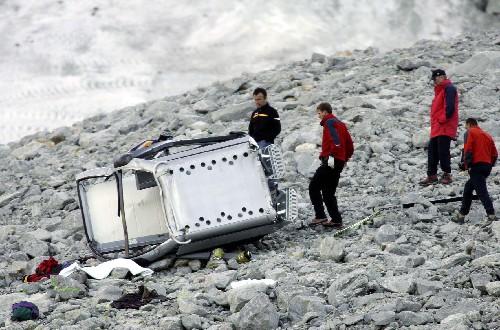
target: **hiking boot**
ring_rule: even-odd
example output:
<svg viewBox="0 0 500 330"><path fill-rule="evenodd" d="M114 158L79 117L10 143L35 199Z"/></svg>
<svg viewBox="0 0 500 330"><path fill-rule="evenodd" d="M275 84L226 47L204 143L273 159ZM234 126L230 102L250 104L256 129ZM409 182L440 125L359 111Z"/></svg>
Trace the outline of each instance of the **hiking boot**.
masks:
<svg viewBox="0 0 500 330"><path fill-rule="evenodd" d="M326 227L330 227L335 229L340 230L346 227L341 224L343 223L338 223L330 221L328 221L321 224Z"/></svg>
<svg viewBox="0 0 500 330"><path fill-rule="evenodd" d="M487 219L485 220L487 220L485 224L487 226L491 225L493 221L497 221L497 219L495 215L496 214L489 214L488 216L487 214Z"/></svg>
<svg viewBox="0 0 500 330"><path fill-rule="evenodd" d="M452 177L450 173L443 173L442 177L439 179L439 183L444 184L448 184L452 183Z"/></svg>
<svg viewBox="0 0 500 330"><path fill-rule="evenodd" d="M326 222L327 222L327 218L314 218L309 225L310 226L314 226L322 224Z"/></svg>
<svg viewBox="0 0 500 330"><path fill-rule="evenodd" d="M452 221L459 224L463 224L465 219L465 215L460 212L458 212L452 219Z"/></svg>
<svg viewBox="0 0 500 330"><path fill-rule="evenodd" d="M425 186L438 182L438 178L437 175L431 175L419 182L420 185Z"/></svg>

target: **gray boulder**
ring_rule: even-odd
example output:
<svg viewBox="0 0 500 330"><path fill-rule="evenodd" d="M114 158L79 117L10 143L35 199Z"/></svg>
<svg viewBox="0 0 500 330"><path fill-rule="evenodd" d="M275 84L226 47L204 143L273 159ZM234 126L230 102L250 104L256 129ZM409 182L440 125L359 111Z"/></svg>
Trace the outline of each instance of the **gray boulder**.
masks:
<svg viewBox="0 0 500 330"><path fill-rule="evenodd" d="M215 273L207 275L205 279L205 283L208 287L212 285L219 289L223 290L233 281L234 281L236 274L235 272L231 271L232 272L219 273Z"/></svg>
<svg viewBox="0 0 500 330"><path fill-rule="evenodd" d="M454 314L447 317L440 322L440 329L447 330L451 329L456 330L466 330L471 329L471 324L466 315L464 314L460 313L458 314Z"/></svg>
<svg viewBox="0 0 500 330"><path fill-rule="evenodd" d="M500 266L500 253L496 253L492 254L489 254L473 260L471 263L471 266L476 267L498 267L499 264Z"/></svg>
<svg viewBox="0 0 500 330"><path fill-rule="evenodd" d="M160 271L165 270L169 268L173 265L174 261L174 259L165 258L154 262L147 267L151 269L154 271Z"/></svg>
<svg viewBox="0 0 500 330"><path fill-rule="evenodd" d="M280 285L276 288L277 304L278 308L282 311L287 311L291 300L296 296L300 295L305 296L310 296L313 294L303 286L299 285Z"/></svg>
<svg viewBox="0 0 500 330"><path fill-rule="evenodd" d="M230 311L234 313L239 311L246 303L256 296L267 291L267 285L263 284L249 284L251 285L246 285L240 288L232 289L228 291L227 295L230 307Z"/></svg>
<svg viewBox="0 0 500 330"><path fill-rule="evenodd" d="M448 269L454 267L458 265L462 265L470 260L471 260L471 256L467 254L461 252L451 256L443 260L442 267L446 269Z"/></svg>
<svg viewBox="0 0 500 330"><path fill-rule="evenodd" d="M230 105L218 110L211 112L211 117L214 122L219 121L226 122L230 122L239 120L244 119L249 119L251 113L255 108L253 101L248 101L242 103Z"/></svg>
<svg viewBox="0 0 500 330"><path fill-rule="evenodd" d="M446 302L445 302L443 297L437 296L433 296L429 298L429 300L425 303L424 307L427 309L439 309L445 306Z"/></svg>
<svg viewBox="0 0 500 330"><path fill-rule="evenodd" d="M34 239L33 240L29 240L23 243L21 247L21 251L25 252L28 255L32 257L36 257L49 256L49 246L47 242Z"/></svg>
<svg viewBox="0 0 500 330"><path fill-rule="evenodd" d="M158 324L159 328L164 329L179 330L183 330L182 321L181 322L181 317L178 316L173 316L169 317L162 317ZM185 317L184 314L182 317Z"/></svg>
<svg viewBox="0 0 500 330"><path fill-rule="evenodd" d="M10 203L16 199L22 197L24 194L28 189L29 188L25 188L14 192L12 193L5 193L0 196L0 207L4 207L6 205Z"/></svg>
<svg viewBox="0 0 500 330"><path fill-rule="evenodd" d="M369 279L368 275L364 269L359 269L344 275L334 281L327 290L328 302L333 305L342 297L351 297L363 295L368 292L368 285Z"/></svg>
<svg viewBox="0 0 500 330"><path fill-rule="evenodd" d="M327 314L326 307L325 308L326 303L324 299L318 297L312 296L307 296L297 295L290 300L288 307L288 317L291 319L292 323L296 323L302 320L306 313L313 312L317 314L317 316L324 316Z"/></svg>
<svg viewBox="0 0 500 330"><path fill-rule="evenodd" d="M384 154L391 149L392 145L391 143L384 141L380 142L371 142L370 145L371 150L376 153L380 154Z"/></svg>
<svg viewBox="0 0 500 330"><path fill-rule="evenodd" d="M468 60L464 63L456 66L451 69L450 73L458 74L463 76L472 75L481 75L489 71L500 70L500 51L486 51L484 52L479 52L475 54Z"/></svg>
<svg viewBox="0 0 500 330"><path fill-rule="evenodd" d="M490 282L486 284L485 288L489 296L500 297L500 281L495 281L497 282Z"/></svg>
<svg viewBox="0 0 500 330"><path fill-rule="evenodd" d="M220 323L212 325L205 330L234 330L234 325L231 323L227 322L223 322L221 323Z"/></svg>
<svg viewBox="0 0 500 330"><path fill-rule="evenodd" d="M67 300L84 297L87 293L87 289L84 285L77 281L71 278L57 275L58 276L51 276L51 283L56 293L56 297L60 300L66 301Z"/></svg>
<svg viewBox="0 0 500 330"><path fill-rule="evenodd" d="M396 227L392 225L386 224L387 225L382 225L377 231L376 235L376 239L378 243L391 242L395 241L399 235L398 235Z"/></svg>
<svg viewBox="0 0 500 330"><path fill-rule="evenodd" d="M328 58L327 56L319 53L313 53L311 57L311 60L312 62L325 63L327 62Z"/></svg>
<svg viewBox="0 0 500 330"><path fill-rule="evenodd" d="M326 237L321 241L319 249L320 258L323 260L333 260L339 262L344 258L345 252L344 243L340 240L333 237Z"/></svg>
<svg viewBox="0 0 500 330"><path fill-rule="evenodd" d="M181 318L181 322L183 327L188 330L197 329L201 329L203 324L202 319L199 315L193 314L189 315L182 315ZM174 325L175 327L175 322Z"/></svg>
<svg viewBox="0 0 500 330"><path fill-rule="evenodd" d="M428 292L430 292L434 293L440 290L444 287L443 283L438 281L431 281L419 278L415 280L416 286L416 290L418 294L422 295Z"/></svg>
<svg viewBox="0 0 500 330"><path fill-rule="evenodd" d="M412 275L402 275L400 276L386 277L380 280L379 279L379 284L386 290L392 292L406 294L410 294L414 292L415 288L415 281Z"/></svg>
<svg viewBox="0 0 500 330"><path fill-rule="evenodd" d="M297 164L297 172L302 175L308 177L312 177L312 176L321 163L318 159L319 153L316 149L311 149L303 151L297 151L294 155L295 160Z"/></svg>
<svg viewBox="0 0 500 330"><path fill-rule="evenodd" d="M210 100L204 99L195 103L193 106L194 111L199 113L204 114L214 111L218 108L217 104L216 103Z"/></svg>
<svg viewBox="0 0 500 330"><path fill-rule="evenodd" d="M451 306L446 306L440 309L435 311L434 315L435 321L441 322L445 319L451 315L458 314L462 314L466 315L470 312L481 312L481 307L475 299L462 299L457 301ZM453 301L453 296L449 294L445 299L447 301Z"/></svg>
<svg viewBox="0 0 500 330"><path fill-rule="evenodd" d="M434 322L434 320L433 316L429 313L423 312L425 313L417 313L410 311L403 311L397 314L397 316L402 325L405 326L421 325Z"/></svg>
<svg viewBox="0 0 500 330"><path fill-rule="evenodd" d="M371 313L370 317L373 322L374 325L379 326L384 326L388 325L396 320L396 313L392 311L382 311L378 312L375 312Z"/></svg>
<svg viewBox="0 0 500 330"><path fill-rule="evenodd" d="M399 60L396 64L396 65L400 70L407 71L411 71L419 68L423 66L426 67L431 67L431 62L416 58L406 58Z"/></svg>
<svg viewBox="0 0 500 330"><path fill-rule="evenodd" d="M304 130L299 130L293 132L285 137L284 138L282 144L281 142L281 147L283 151L295 151L295 148L300 145L305 143L316 144L321 143L321 136L315 133L308 130L302 131Z"/></svg>
<svg viewBox="0 0 500 330"><path fill-rule="evenodd" d="M44 148L46 151L50 150L51 144L53 147L54 143L47 141L44 143L39 141L32 141L16 149L12 150L11 155L16 158L22 160L31 160L40 156L44 152Z"/></svg>
<svg viewBox="0 0 500 330"><path fill-rule="evenodd" d="M270 301L268 296L263 293L259 293L251 299L241 310L241 311L233 316L234 321L233 322L237 330L273 330L277 328L279 323L279 314L275 307Z"/></svg>
<svg viewBox="0 0 500 330"><path fill-rule="evenodd" d="M192 293L188 293L180 296L176 299L178 304L180 313L185 314L189 314L187 315L193 314L201 316L205 316L209 314L209 310L204 306L209 304L204 297L200 294Z"/></svg>
<svg viewBox="0 0 500 330"><path fill-rule="evenodd" d="M488 283L492 280L492 276L489 274L480 273L470 274L470 280L474 288L475 288L483 292L486 292L486 287Z"/></svg>
<svg viewBox="0 0 500 330"><path fill-rule="evenodd" d="M94 146L107 146L111 144L116 139L115 132L108 130L104 130L93 133L84 132L80 134L79 139L79 145L83 148L90 148Z"/></svg>
<svg viewBox="0 0 500 330"><path fill-rule="evenodd" d="M113 301L119 299L123 294L124 290L118 286L112 285L107 285L99 288L97 292L92 295L94 295L94 299L96 300L98 304L101 303Z"/></svg>

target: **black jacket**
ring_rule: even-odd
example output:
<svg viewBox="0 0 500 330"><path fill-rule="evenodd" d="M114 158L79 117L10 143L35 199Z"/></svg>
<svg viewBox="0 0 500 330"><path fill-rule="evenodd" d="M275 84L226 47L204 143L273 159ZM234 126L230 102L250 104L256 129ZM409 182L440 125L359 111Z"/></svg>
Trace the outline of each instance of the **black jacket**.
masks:
<svg viewBox="0 0 500 330"><path fill-rule="evenodd" d="M271 143L274 143L274 140L281 131L281 125L279 116L277 110L272 107L267 103L265 105L253 111L251 117L248 131L250 136L258 142L264 140Z"/></svg>

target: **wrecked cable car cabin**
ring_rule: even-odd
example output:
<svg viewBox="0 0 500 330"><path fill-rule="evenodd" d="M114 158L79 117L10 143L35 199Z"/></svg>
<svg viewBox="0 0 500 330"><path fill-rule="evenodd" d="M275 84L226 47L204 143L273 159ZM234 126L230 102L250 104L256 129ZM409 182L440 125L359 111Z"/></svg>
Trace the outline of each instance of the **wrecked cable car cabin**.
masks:
<svg viewBox="0 0 500 330"><path fill-rule="evenodd" d="M258 238L275 231L287 223L295 220L297 216L297 196L293 189L271 191L267 181L284 177L284 169L280 148L274 144L260 150L252 138L242 133L232 133L227 136L178 141L171 140L156 141L145 147L135 147L115 162L115 166L92 169L78 174L76 180L84 227L89 247L95 256L100 259L129 258L144 264L166 257L180 257L226 244Z"/></svg>

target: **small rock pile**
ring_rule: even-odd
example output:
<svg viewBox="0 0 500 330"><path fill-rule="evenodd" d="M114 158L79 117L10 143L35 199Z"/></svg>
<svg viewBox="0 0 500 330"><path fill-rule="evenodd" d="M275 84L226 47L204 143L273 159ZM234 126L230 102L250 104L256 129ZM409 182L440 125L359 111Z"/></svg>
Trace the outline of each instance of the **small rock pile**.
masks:
<svg viewBox="0 0 500 330"><path fill-rule="evenodd" d="M429 124L428 115L433 89L429 82L431 68L444 68L460 92L460 135L464 132L463 123L467 117L477 117L482 128L500 142L500 34L496 31L462 35L447 41L421 41L406 49L398 49L382 54L374 48L330 55L314 54L311 59L282 65L268 71L245 75L176 96L123 109L50 132L39 133L0 147L0 290L3 300L0 316L1 326L23 329L204 329L413 329L500 329L500 221L483 228L485 213L479 202L475 202L464 226L449 221L459 207L458 203L437 205L430 203L431 199L459 196L467 177L460 175L455 167L453 184L419 187L418 182L425 174ZM41 261L52 255L62 263L88 255L76 191L75 175L84 170L113 164L114 159L136 144L170 129L178 139L199 138L247 130L249 114L254 108L250 92L259 85L268 90L270 103L280 112L283 130L278 139L284 153L287 173L280 185L295 188L300 195L299 221L244 247L256 255L250 263L222 262L208 269L204 260L160 260L149 266L156 272L150 277L133 276L118 268L106 280L95 280L78 271L66 279L60 276L32 283L21 283L20 277L31 273ZM320 226L313 229L301 226L313 217L307 191L309 178L319 164L318 155L321 132L315 113L316 104L326 101L333 103L335 114L347 124L355 143L355 153L342 175L337 195L346 224L372 214L373 207L411 202L416 206L406 209L385 211L369 225L337 238ZM169 299L155 304L147 304L136 310L117 310L109 304L126 293L135 292L140 284ZM14 323L9 320L11 305L22 300L31 301L39 307L41 319ZM489 188L496 210L500 213L500 177L497 165L489 179ZM277 282L273 285L258 282L234 290L229 283L245 279L271 279ZM462 141L461 137L452 147L452 162L457 165ZM88 260L87 265L97 264L97 260Z"/></svg>

